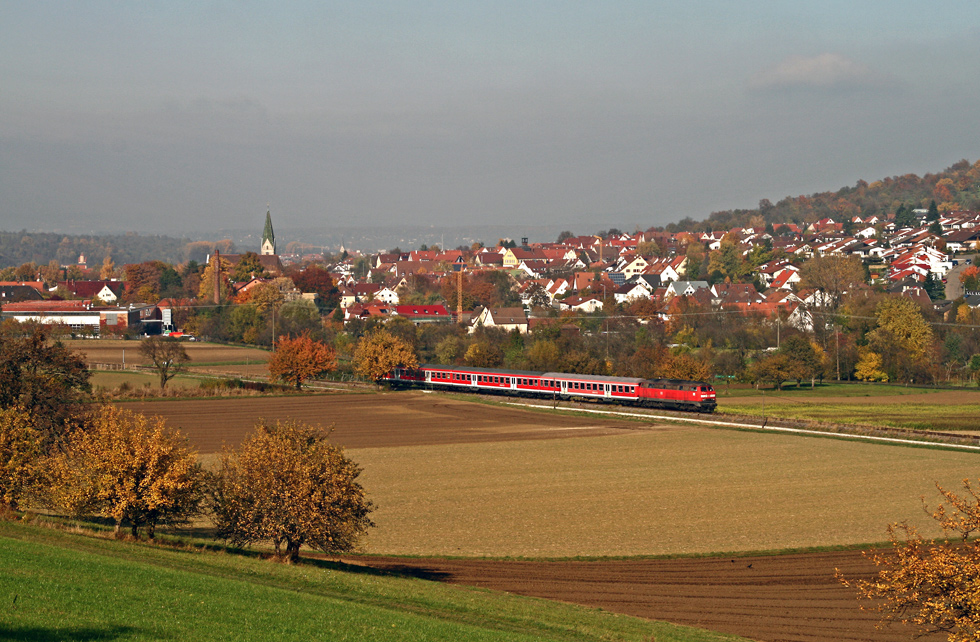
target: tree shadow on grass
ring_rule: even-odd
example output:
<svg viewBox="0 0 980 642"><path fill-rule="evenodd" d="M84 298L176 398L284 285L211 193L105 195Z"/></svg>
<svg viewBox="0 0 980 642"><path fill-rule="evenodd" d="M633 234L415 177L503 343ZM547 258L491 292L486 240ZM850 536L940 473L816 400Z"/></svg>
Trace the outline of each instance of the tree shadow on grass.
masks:
<svg viewBox="0 0 980 642"><path fill-rule="evenodd" d="M80 642L109 641L140 632L138 628L125 626L87 627L55 627L21 626L0 624L0 641L18 642L35 641Z"/></svg>
<svg viewBox="0 0 980 642"><path fill-rule="evenodd" d="M332 560L312 557L308 554L301 557L300 564L314 566L318 568L338 571L346 573L363 575L413 578L441 582L449 581L452 577L452 573L419 566L404 564L383 563L373 567L369 558L365 558L363 563L353 564L337 560Z"/></svg>

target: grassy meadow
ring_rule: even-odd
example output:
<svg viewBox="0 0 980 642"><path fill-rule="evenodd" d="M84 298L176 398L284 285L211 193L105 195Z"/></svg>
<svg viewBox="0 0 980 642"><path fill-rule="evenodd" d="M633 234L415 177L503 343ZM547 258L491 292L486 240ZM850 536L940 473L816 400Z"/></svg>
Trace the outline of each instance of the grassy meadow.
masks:
<svg viewBox="0 0 980 642"><path fill-rule="evenodd" d="M355 642L438 640L513 641L599 641L736 642L739 638L548 601L451 586L418 579L383 574L339 563L308 561L292 566L246 556L189 549L177 550L116 541L12 522L0 522L0 640L251 640L345 640Z"/></svg>
<svg viewBox="0 0 980 642"><path fill-rule="evenodd" d="M377 509L366 550L375 554L548 557L631 556L774 550L801 547L842 546L884 541L886 524L907 519L928 534L937 534L921 507L920 496L936 503L935 481L956 488L964 478L977 478L980 453L885 445L844 440L677 426L612 436L532 441L349 450L349 454L365 469L361 479Z"/></svg>

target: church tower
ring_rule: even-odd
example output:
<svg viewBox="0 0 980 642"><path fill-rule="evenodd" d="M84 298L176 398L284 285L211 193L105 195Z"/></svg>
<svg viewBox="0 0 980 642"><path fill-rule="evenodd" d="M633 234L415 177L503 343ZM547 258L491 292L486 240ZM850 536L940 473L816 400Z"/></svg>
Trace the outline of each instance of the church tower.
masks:
<svg viewBox="0 0 980 642"><path fill-rule="evenodd" d="M263 232L260 253L262 255L275 255L276 251L275 240L271 218L271 210L268 210L266 218L265 227Z"/></svg>

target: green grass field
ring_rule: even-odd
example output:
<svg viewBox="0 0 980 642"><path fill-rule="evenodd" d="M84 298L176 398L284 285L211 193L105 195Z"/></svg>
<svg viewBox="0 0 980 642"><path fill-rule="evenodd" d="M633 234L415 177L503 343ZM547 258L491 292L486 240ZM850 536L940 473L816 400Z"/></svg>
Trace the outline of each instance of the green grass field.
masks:
<svg viewBox="0 0 980 642"><path fill-rule="evenodd" d="M923 395L910 402L881 404L871 403L840 403L828 404L810 403L797 399L779 398L767 400L766 416L772 418L811 420L839 423L894 427L908 429L940 431L980 431L980 404L929 403L929 396ZM724 403L723 413L759 416L763 410L758 403L746 404L735 401Z"/></svg>
<svg viewBox="0 0 980 642"><path fill-rule="evenodd" d="M808 381L799 386L794 381L784 383L781 390L769 387L758 389L752 386L741 384L726 387L722 382L714 385L718 398L723 399L762 396L791 399L837 397L869 397L892 396L923 395L939 392L935 389L871 383L831 382L818 383L812 388Z"/></svg>
<svg viewBox="0 0 980 642"><path fill-rule="evenodd" d="M121 371L96 371L91 374L90 381L93 389L103 388L114 389L124 383L133 388L149 387L159 389L159 376L149 372ZM197 377L190 377L179 374L168 382L168 388L194 389L199 387L201 379Z"/></svg>
<svg viewBox="0 0 980 642"><path fill-rule="evenodd" d="M615 436L494 443L349 450L350 455L364 467L363 484L378 507L367 543L367 552L388 554L533 557L626 556L772 550L882 542L888 523L907 519L930 535L936 530L921 508L920 496L936 503L935 481L957 489L962 479L978 477L980 453L894 446L844 440L678 426Z"/></svg>
<svg viewBox="0 0 980 642"><path fill-rule="evenodd" d="M739 638L558 603L393 576L336 563L310 561L292 566L240 555L160 548L109 540L16 523L0 521L0 640L252 640L345 640L355 642L438 640L517 641L647 641L694 642L735 641Z"/></svg>

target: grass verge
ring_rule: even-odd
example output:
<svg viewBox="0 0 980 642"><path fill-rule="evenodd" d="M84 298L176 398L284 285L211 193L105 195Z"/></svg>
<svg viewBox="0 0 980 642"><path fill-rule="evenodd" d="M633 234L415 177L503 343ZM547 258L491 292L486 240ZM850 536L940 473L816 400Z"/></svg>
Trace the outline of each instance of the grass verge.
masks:
<svg viewBox="0 0 980 642"><path fill-rule="evenodd" d="M321 639L361 641L414 640L643 640L705 642L742 640L736 637L639 619L570 605L446 585L333 562L309 560L294 566L278 564L248 556L167 548L123 542L20 523L0 522L0 613L0 639L103 640L282 640Z"/></svg>

